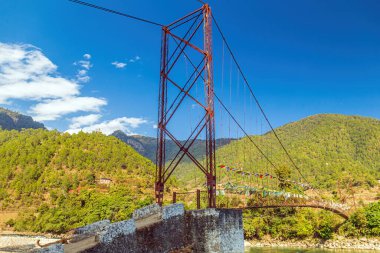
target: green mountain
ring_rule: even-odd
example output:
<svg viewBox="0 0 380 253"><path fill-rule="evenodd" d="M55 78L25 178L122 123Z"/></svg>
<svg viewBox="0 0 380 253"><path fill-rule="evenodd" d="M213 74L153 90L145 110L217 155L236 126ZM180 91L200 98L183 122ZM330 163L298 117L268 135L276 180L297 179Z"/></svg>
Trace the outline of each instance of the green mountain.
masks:
<svg viewBox="0 0 380 253"><path fill-rule="evenodd" d="M80 133L72 135L55 131L49 131L42 129L27 129L20 131L0 131L0 210L21 210L20 214L16 221L9 221L16 229L40 232L61 232L102 219L121 220L130 216L134 209L152 202L154 179L154 168L152 162L138 154L134 149L114 137L104 135L100 133Z"/></svg>
<svg viewBox="0 0 380 253"><path fill-rule="evenodd" d="M315 237L319 239L330 239L337 234L348 237L371 236L380 236L380 225L379 221L380 213L379 191L380 167L380 121L376 119L356 116L349 116L333 114L321 114L308 117L299 121L284 125L275 130L307 181L318 191L308 191L307 194L317 194L324 199L347 204L356 210L347 222L342 225L341 218L329 212L314 209L290 208L268 209L254 209L244 211L243 218L245 238L249 239L274 238L278 240L296 240ZM276 167L276 170L263 157L248 138L233 141L217 150L216 158L218 165L224 165L233 168L237 168L240 173L228 171L224 168L217 168L218 185L230 186L233 190L235 185L248 185L257 189L262 187L274 190L279 189L298 193L302 189L297 182L305 182L285 155L273 133L269 132L263 135L250 137ZM181 188L177 191L192 192L196 188L204 187L205 179L203 174L191 163L187 162L180 165L174 173ZM243 198L234 195L218 196L217 204L224 206L240 206L245 201L256 204L262 202L279 201L259 193ZM177 195L177 201L195 202L194 194ZM274 178L293 179L289 181L278 181ZM250 175L261 174L263 178L246 175ZM243 188L234 188L238 191Z"/></svg>
<svg viewBox="0 0 380 253"><path fill-rule="evenodd" d="M134 148L138 152L152 161L155 162L156 158L156 154L157 140L156 138L137 135L130 136L121 131L115 131L112 135L126 143ZM205 152L205 140L195 140L193 147L189 150L198 158L202 158ZM171 160L179 150L178 146L171 140L167 140L166 143L167 152L166 161ZM216 139L216 148L220 147L230 143L233 140L226 138ZM185 141L179 141L184 145Z"/></svg>
<svg viewBox="0 0 380 253"><path fill-rule="evenodd" d="M43 124L35 121L29 116L23 115L0 107L0 129L9 130L21 130L25 128L30 128L34 129L45 128Z"/></svg>
<svg viewBox="0 0 380 253"><path fill-rule="evenodd" d="M366 117L331 114L318 114L280 127L275 130L302 173L310 184L317 188L332 189L338 188L339 184L349 184L353 186L373 186L380 177L380 120ZM263 157L248 138L242 138L222 147L217 150L217 163L236 168L241 168L245 171L263 174L268 173L276 176L276 170ZM252 139L269 159L278 168L286 168L289 172L292 179L299 181L304 181L286 156L272 131L260 136L251 136ZM194 170L190 170L193 166L189 163L181 166L175 174L181 181L187 182L194 177ZM219 172L222 181L228 181L228 173Z"/></svg>
<svg viewBox="0 0 380 253"><path fill-rule="evenodd" d="M0 130L0 213L5 210L20 210L18 219L7 221L14 229L41 232L61 232L102 219L121 220L130 216L134 209L153 202L154 166L152 162L139 154L131 147L113 136L106 136L100 133L80 133L72 135L43 129L26 129L19 131ZM313 116L279 127L276 131L301 171L313 186L334 192L338 188L346 192L352 187L371 188L380 178L380 121L372 118L327 114ZM237 140L227 140L228 145L220 146L217 151L217 162L231 167L240 168L247 172L257 172L278 175L247 138ZM301 179L285 156L273 134L269 132L261 136L252 136L252 139L278 168L288 168L289 176L295 180ZM175 173L182 189L178 189L174 178L166 187L169 197L171 188L175 187L180 191L186 191L185 186L202 185L204 179L190 163L184 162ZM148 153L146 146L153 147L149 152L154 153L155 138L133 136ZM223 170L218 169L219 182L238 181L242 179Z"/></svg>
<svg viewBox="0 0 380 253"><path fill-rule="evenodd" d="M346 177L352 177L354 184L359 185L367 184L372 185L380 175L380 121L376 119L354 116L348 116L332 114L321 114L306 118L296 122L291 123L276 129L277 133L297 165L310 183L315 187L326 188L335 188L338 181ZM219 161L228 162L224 157L228 157L232 164L242 164L243 167L249 167L259 169L267 168L271 172L270 166L264 160L257 150L252 147L247 138L234 143L218 152ZM255 136L254 138L258 144L272 161L278 166L286 166L293 171L293 178L300 178L292 165L284 154L273 133L270 132L262 136ZM244 152L243 151L245 147L250 147L247 153L248 158L244 158ZM228 156L228 153L233 150L237 151L234 157Z"/></svg>

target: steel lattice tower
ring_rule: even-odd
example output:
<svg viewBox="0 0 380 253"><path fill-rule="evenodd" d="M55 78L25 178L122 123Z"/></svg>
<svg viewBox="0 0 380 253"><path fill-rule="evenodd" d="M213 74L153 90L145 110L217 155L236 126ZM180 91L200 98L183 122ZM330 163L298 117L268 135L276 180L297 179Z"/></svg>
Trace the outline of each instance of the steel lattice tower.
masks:
<svg viewBox="0 0 380 253"><path fill-rule="evenodd" d="M206 178L206 182L208 195L208 206L211 208L216 207L215 134L214 103L213 65L212 46L212 22L211 9L209 5L205 4L199 9L168 25L162 27L161 63L160 72L160 77L157 134L156 173L155 192L156 202L162 206L165 184L185 155L203 172ZM186 97L191 99L204 109L203 117L191 132L188 138L185 142L180 142L167 127L174 114L179 112L177 110L181 105ZM181 55L184 55L189 61L194 69L190 79L184 84L177 83L171 75L172 70ZM206 141L205 166L191 153L190 148L201 133L205 133ZM167 138L171 139L180 149L168 166L165 164L166 152L165 146ZM205 101L201 101L194 97L190 93L195 83L200 80L203 81L204 89ZM176 98L172 103L168 104L168 86L173 86L177 88L179 93ZM191 49L192 53L202 57L201 63L196 66L192 62L191 55L185 53L184 49ZM184 36L179 36L176 32L177 27L188 25L188 23L193 23ZM203 44L200 48L191 42L194 36L200 33L203 35ZM175 40L175 51L169 51L169 39Z"/></svg>

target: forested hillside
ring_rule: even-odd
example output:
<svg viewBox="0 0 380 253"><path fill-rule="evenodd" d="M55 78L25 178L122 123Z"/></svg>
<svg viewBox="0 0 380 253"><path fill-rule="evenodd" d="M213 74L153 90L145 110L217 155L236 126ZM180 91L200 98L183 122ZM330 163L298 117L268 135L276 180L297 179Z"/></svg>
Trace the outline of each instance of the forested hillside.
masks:
<svg viewBox="0 0 380 253"><path fill-rule="evenodd" d="M89 134L81 133L73 135L41 129L26 129L19 131L0 130L0 210L20 210L20 216L14 220L9 220L8 224L18 230L42 232L61 232L105 218L115 221L126 219L137 208L153 202L154 166L152 162L139 154L131 147L115 137L96 133ZM309 182L316 188L324 189L332 193L339 187L343 189L347 186L368 189L375 185L380 178L380 120L355 116L348 116L327 114L312 116L276 129L285 146ZM217 163L251 172L276 174L246 137L221 147L217 151ZM285 156L273 134L269 132L261 136L252 136L253 140L278 167L286 167L295 171ZM200 174L195 174L190 163L185 163L175 172L179 182L175 189L183 191L201 187L205 178ZM273 228L271 216L259 212L257 217L268 219L257 224L249 223L246 231L257 237L256 232L265 227ZM230 179L224 171L218 168L219 182L226 182ZM166 195L170 197L170 190L173 186L175 178L166 185ZM299 211L291 214L290 223L298 219ZM291 173L291 177L296 180L301 180L297 173ZM302 214L302 220L308 221ZM310 235L316 231L310 230ZM143 136L137 140L144 140Z"/></svg>
<svg viewBox="0 0 380 253"><path fill-rule="evenodd" d="M151 162L140 155L132 148L116 138L97 133L88 134L82 133L72 135L56 131L38 130L29 129L20 131L0 131L0 210L21 210L20 217L15 221L10 221L10 225L14 225L16 229L23 230L60 232L95 221L106 218L116 221L127 218L134 209L152 202L152 196L154 176L154 168Z"/></svg>
<svg viewBox="0 0 380 253"><path fill-rule="evenodd" d="M350 181L353 186L373 186L380 177L380 121L376 119L356 116L348 116L333 114L322 114L313 116L279 127L276 131L282 141L297 165L310 183L316 188L333 189L341 182ZM222 147L217 150L217 163L253 172L266 173L275 173L273 168L246 137ZM272 132L269 132L261 136L252 136L252 140L261 148L266 156L278 167L287 167L293 171L291 176L298 181L301 177L284 153ZM186 182L195 175L189 173L191 165L185 163L176 174L179 178Z"/></svg>
<svg viewBox="0 0 380 253"><path fill-rule="evenodd" d="M248 210L244 212L244 232L247 239L253 238L260 239L264 237L283 240L290 239L303 239L316 237L320 239L330 239L336 234L349 237L370 236L380 236L380 196L378 184L380 177L380 120L356 116L348 116L332 114L322 114L309 117L280 127L276 131L295 162L312 186L316 188L321 197L339 203L347 203L356 209L348 221L341 226L342 222L341 218L329 212L310 209L289 208ZM246 172L256 173L263 175L267 173L278 177L279 173L263 157L247 138L242 138L218 149L216 155L218 165L223 165ZM305 182L287 158L273 134L269 132L261 136L251 136L252 140L262 149L264 153L280 170L280 175L284 170L291 173L284 173L297 182ZM218 184L226 186L230 182L239 185L245 184L271 189L282 188L277 181L267 176L263 181L257 177L247 180L247 176L241 176L233 172L226 172L225 168L217 167ZM183 163L175 173L180 184L187 191L191 191L194 187L201 188L205 181L204 176L190 163ZM237 205L243 201L239 198L230 197L229 202ZM286 189L292 191L297 190L290 184ZM227 199L220 197L224 202ZM252 201L260 201L258 198Z"/></svg>
<svg viewBox="0 0 380 253"><path fill-rule="evenodd" d="M9 130L20 130L24 128L31 128L36 129L41 128L45 128L43 124L35 121L29 116L23 115L0 107L0 129Z"/></svg>

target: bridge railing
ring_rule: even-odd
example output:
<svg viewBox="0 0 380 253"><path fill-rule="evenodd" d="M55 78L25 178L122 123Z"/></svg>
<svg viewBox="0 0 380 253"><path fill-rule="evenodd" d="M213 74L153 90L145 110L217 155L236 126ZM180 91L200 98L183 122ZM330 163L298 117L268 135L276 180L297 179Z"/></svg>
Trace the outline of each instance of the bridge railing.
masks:
<svg viewBox="0 0 380 253"><path fill-rule="evenodd" d="M219 189L217 193L217 207L224 208L239 208L243 209L248 208L256 208L290 207L309 207L320 208L343 214L348 217L347 214L351 208L351 207L345 204L315 198L304 195L297 194L282 196L270 196L272 195L262 196L258 192L255 194L244 194L236 192L230 192L224 189L222 190ZM203 191L198 189L194 191L184 192L173 192L172 199L172 203L182 202L190 207L188 208L194 209L194 199L195 201L195 208L199 209L207 207L207 191Z"/></svg>
<svg viewBox="0 0 380 253"><path fill-rule="evenodd" d="M186 200L190 200L188 202L192 203L195 198L196 209L200 209L207 204L206 201L207 192L208 191L196 189L198 190L186 192L175 192L175 190L172 194L172 202L173 204L179 202L186 202Z"/></svg>

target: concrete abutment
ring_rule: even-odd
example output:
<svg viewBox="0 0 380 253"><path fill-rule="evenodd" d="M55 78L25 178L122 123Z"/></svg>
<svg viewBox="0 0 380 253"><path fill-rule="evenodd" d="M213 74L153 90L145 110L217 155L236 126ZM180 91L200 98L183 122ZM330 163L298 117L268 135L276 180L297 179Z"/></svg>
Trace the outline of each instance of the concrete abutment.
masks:
<svg viewBox="0 0 380 253"><path fill-rule="evenodd" d="M241 210L219 209L209 209L185 211L183 204L175 204L163 207L154 204L135 211L132 219L115 223L111 223L107 220L94 223L76 230L73 238L69 243L62 246L58 245L54 245L49 248L39 249L34 252L51 252L58 253L62 252L69 253L77 252L88 253L155 253L165 253L184 248L191 252L213 253L220 252L237 253L244 252L244 240L243 233L242 214Z"/></svg>

